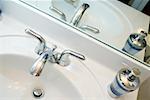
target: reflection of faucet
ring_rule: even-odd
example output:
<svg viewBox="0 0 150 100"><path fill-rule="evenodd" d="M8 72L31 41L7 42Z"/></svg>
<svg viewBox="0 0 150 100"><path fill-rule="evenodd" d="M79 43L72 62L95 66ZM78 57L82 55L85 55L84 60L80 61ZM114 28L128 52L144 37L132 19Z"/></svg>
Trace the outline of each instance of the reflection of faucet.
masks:
<svg viewBox="0 0 150 100"><path fill-rule="evenodd" d="M66 21L66 17L65 13L64 13L60 10L54 6L54 4L53 0L51 2L51 7L50 5L49 9L60 15L63 20Z"/></svg>
<svg viewBox="0 0 150 100"><path fill-rule="evenodd" d="M31 72L30 73L35 76L40 76L41 73L44 67L46 62L49 61L53 63L56 63L62 66L66 66L70 64L70 61L68 56L71 55L82 60L85 60L85 57L82 55L73 51L67 50L65 50L65 51L61 53L57 52L54 52L57 47L54 44L54 47L50 48L46 46L46 43L44 38L38 34L33 31L29 29L26 29L25 32L35 37L40 41L40 45L36 48L38 52L36 52L36 53L41 56L36 60L31 69Z"/></svg>
<svg viewBox="0 0 150 100"><path fill-rule="evenodd" d="M70 23L72 25L78 27L78 25L83 15L86 10L86 9L90 7L89 4L83 3L82 5L77 11L73 17ZM80 28L83 30L85 30L90 31L95 33L99 33L99 29L96 28L88 25L84 25L79 27Z"/></svg>
<svg viewBox="0 0 150 100"><path fill-rule="evenodd" d="M83 30L86 31L90 31L96 34L100 32L99 29L96 28L88 25L78 26L79 23L82 18L82 17L85 12L90 6L89 4L85 3L84 2L81 6L76 12L70 22L71 25L78 27ZM51 6L48 8L61 16L61 20L62 19L65 21L67 21L65 13L63 12L59 9L55 7L54 2L53 0L51 2ZM66 2L70 3L74 3L78 1L76 0L66 0Z"/></svg>
<svg viewBox="0 0 150 100"><path fill-rule="evenodd" d="M80 21L83 15L86 10L86 9L90 7L89 4L83 3L82 5L77 11L72 19L70 23L75 26L78 26L78 24Z"/></svg>

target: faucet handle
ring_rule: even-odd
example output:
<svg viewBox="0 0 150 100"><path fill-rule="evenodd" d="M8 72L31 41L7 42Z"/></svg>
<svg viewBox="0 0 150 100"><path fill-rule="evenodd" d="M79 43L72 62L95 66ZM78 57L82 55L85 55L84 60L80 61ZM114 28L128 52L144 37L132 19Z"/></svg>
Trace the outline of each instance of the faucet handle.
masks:
<svg viewBox="0 0 150 100"><path fill-rule="evenodd" d="M52 5L52 6L49 7L49 9L60 15L63 20L66 21L66 17L65 13L64 13L60 10Z"/></svg>
<svg viewBox="0 0 150 100"><path fill-rule="evenodd" d="M93 32L93 33L98 34L100 32L99 29L88 25L85 25L78 27L81 28L81 29L86 31L87 30Z"/></svg>
<svg viewBox="0 0 150 100"><path fill-rule="evenodd" d="M26 30L25 28L25 33L26 33L34 37L39 40L40 44L36 47L35 51L37 54L41 54L45 49L46 47L46 43L44 38L40 35L32 30L27 28Z"/></svg>
<svg viewBox="0 0 150 100"><path fill-rule="evenodd" d="M64 66L66 66L70 64L70 62L69 55L70 55L82 60L85 60L85 56L79 53L69 50L67 50L63 51L60 55L59 53L55 56L57 56L56 59L57 59L56 62L61 65Z"/></svg>
<svg viewBox="0 0 150 100"><path fill-rule="evenodd" d="M48 8L61 16L61 20L62 18L65 22L66 21L66 17L65 13L60 10L56 7L55 8L54 1L55 0L51 0L51 6Z"/></svg>

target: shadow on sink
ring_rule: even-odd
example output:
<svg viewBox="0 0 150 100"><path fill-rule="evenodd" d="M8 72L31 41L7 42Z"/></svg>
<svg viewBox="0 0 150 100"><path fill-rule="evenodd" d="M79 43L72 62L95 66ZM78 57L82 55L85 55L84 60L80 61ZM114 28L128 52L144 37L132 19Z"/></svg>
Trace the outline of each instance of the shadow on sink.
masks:
<svg viewBox="0 0 150 100"><path fill-rule="evenodd" d="M142 83L139 90L137 100L150 100L150 77Z"/></svg>
<svg viewBox="0 0 150 100"><path fill-rule="evenodd" d="M21 99L22 100L29 100L34 99L32 96L32 90L35 88L43 88L45 91L45 98L50 98L57 99L62 98L66 100L76 100L77 97L79 99L77 100L81 100L81 96L80 94L73 84L60 72L56 70L52 64L46 67L45 74L41 75L41 77L36 79L29 74L29 69L32 64L34 60L33 58L21 55L7 54L3 54L5 55L0 55L0 66L1 64L0 71L0 84L1 82L0 89L1 87L0 94L0 100L8 99L13 98L13 100Z"/></svg>

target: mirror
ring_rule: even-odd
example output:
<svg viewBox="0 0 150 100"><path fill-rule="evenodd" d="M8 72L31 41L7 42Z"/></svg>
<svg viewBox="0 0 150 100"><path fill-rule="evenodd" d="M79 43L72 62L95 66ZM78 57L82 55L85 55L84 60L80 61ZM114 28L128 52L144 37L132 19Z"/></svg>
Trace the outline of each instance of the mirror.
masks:
<svg viewBox="0 0 150 100"><path fill-rule="evenodd" d="M122 11L127 9L131 10L131 8L126 5L125 5L118 1L106 0L43 0L45 1L39 0L19 0L22 2L46 14L80 31L84 34L85 34L98 41L104 43L108 45L114 49L137 60L146 65L150 64L150 47L146 45L149 44L150 46L150 37L147 31L148 31L148 24L150 23L145 21L149 21L148 15L143 21L142 25L146 25L140 27L140 25L135 27L133 27L134 24L133 19L135 19L137 25L141 23L141 21L138 22L138 18L137 20L136 17L132 18L132 22L130 21L128 16L130 16L130 20L132 15L127 13L123 13ZM119 7L114 5L122 5ZM136 13L132 13L134 14L138 14L135 10ZM148 63L146 63L142 62L144 61Z"/></svg>

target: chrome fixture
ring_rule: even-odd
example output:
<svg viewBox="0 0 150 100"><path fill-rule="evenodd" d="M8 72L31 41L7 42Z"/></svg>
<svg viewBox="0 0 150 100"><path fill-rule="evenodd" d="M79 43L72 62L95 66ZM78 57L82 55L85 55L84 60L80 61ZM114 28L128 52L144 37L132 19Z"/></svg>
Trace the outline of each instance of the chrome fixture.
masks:
<svg viewBox="0 0 150 100"><path fill-rule="evenodd" d="M35 76L40 76L41 73L47 61L49 61L53 63L56 63L62 66L66 66L70 64L69 54L70 55L71 55L82 60L85 60L85 57L82 55L76 52L69 50L65 50L61 53L60 53L56 51L55 51L57 47L56 45L52 45L54 46L52 47L51 48L46 46L46 43L44 38L40 35L29 29L26 29L25 32L31 35L36 38L40 41L40 45L36 47L36 51L39 51L37 52L36 53L41 56L35 61L35 62L32 67L30 71L31 74Z"/></svg>
<svg viewBox="0 0 150 100"><path fill-rule="evenodd" d="M83 15L86 10L86 9L90 7L89 4L85 3L83 3L81 7L77 10L70 23L72 25L80 28L85 31L88 30L86 31L90 31L97 34L98 33L100 32L99 29L96 28L88 25L84 25L79 27L78 25ZM64 19L62 20L67 21L66 16L63 12L54 6L53 0L51 2L51 7L50 5L49 9L55 12L61 16L61 19ZM67 2L73 4L78 1L76 0L64 0Z"/></svg>
<svg viewBox="0 0 150 100"><path fill-rule="evenodd" d="M90 7L89 4L85 3L83 3L81 7L77 10L70 23L71 25L78 26L79 23L83 15L86 10L86 9Z"/></svg>
<svg viewBox="0 0 150 100"><path fill-rule="evenodd" d="M52 6L50 7L49 8L49 9L55 12L61 16L61 20L62 18L65 22L66 21L66 17L64 13L57 8L53 6Z"/></svg>
<svg viewBox="0 0 150 100"><path fill-rule="evenodd" d="M40 76L41 73L45 65L45 64L47 61L52 55L52 51L53 50L49 49L45 51L40 55L40 56L35 62L32 67L30 71L31 74L35 76Z"/></svg>
<svg viewBox="0 0 150 100"><path fill-rule="evenodd" d="M82 60L86 60L85 59L84 55L82 55L76 52L69 50L65 50L61 53L56 52L53 57L53 59L51 59L52 64L53 63L56 63L62 66L68 66L70 64L69 55L70 55Z"/></svg>
<svg viewBox="0 0 150 100"><path fill-rule="evenodd" d="M66 15L60 10L54 6L53 1L53 0L51 2L51 7L50 5L49 9L55 12L61 16L61 20L62 18L65 22L66 20Z"/></svg>
<svg viewBox="0 0 150 100"><path fill-rule="evenodd" d="M100 32L99 29L96 28L88 25L85 25L78 27L86 31L87 30L97 34L98 33Z"/></svg>
<svg viewBox="0 0 150 100"><path fill-rule="evenodd" d="M36 48L35 50L37 54L40 54L45 51L46 47L46 43L44 38L40 35L29 29L25 29L25 33L26 33L33 36L34 37L38 39L40 43Z"/></svg>
<svg viewBox="0 0 150 100"><path fill-rule="evenodd" d="M72 25L80 28L85 31L87 30L97 34L98 32L99 34L99 29L96 28L88 25L84 25L79 27L78 25L82 17L86 10L86 9L90 7L90 5L86 3L83 3L81 7L77 10L70 23Z"/></svg>
<svg viewBox="0 0 150 100"><path fill-rule="evenodd" d="M44 90L42 89L34 89L33 91L33 95L34 97L39 99L44 96Z"/></svg>
<svg viewBox="0 0 150 100"><path fill-rule="evenodd" d="M42 36L35 32L29 29L25 29L25 32L30 35L36 38L40 41L40 44L36 47L35 52L39 55L41 56L35 61L35 62L32 67L30 71L31 74L35 76L40 76L41 73L45 65L45 64L52 55L54 53L52 53L56 48L55 44L52 48L47 47L46 44L45 40Z"/></svg>

